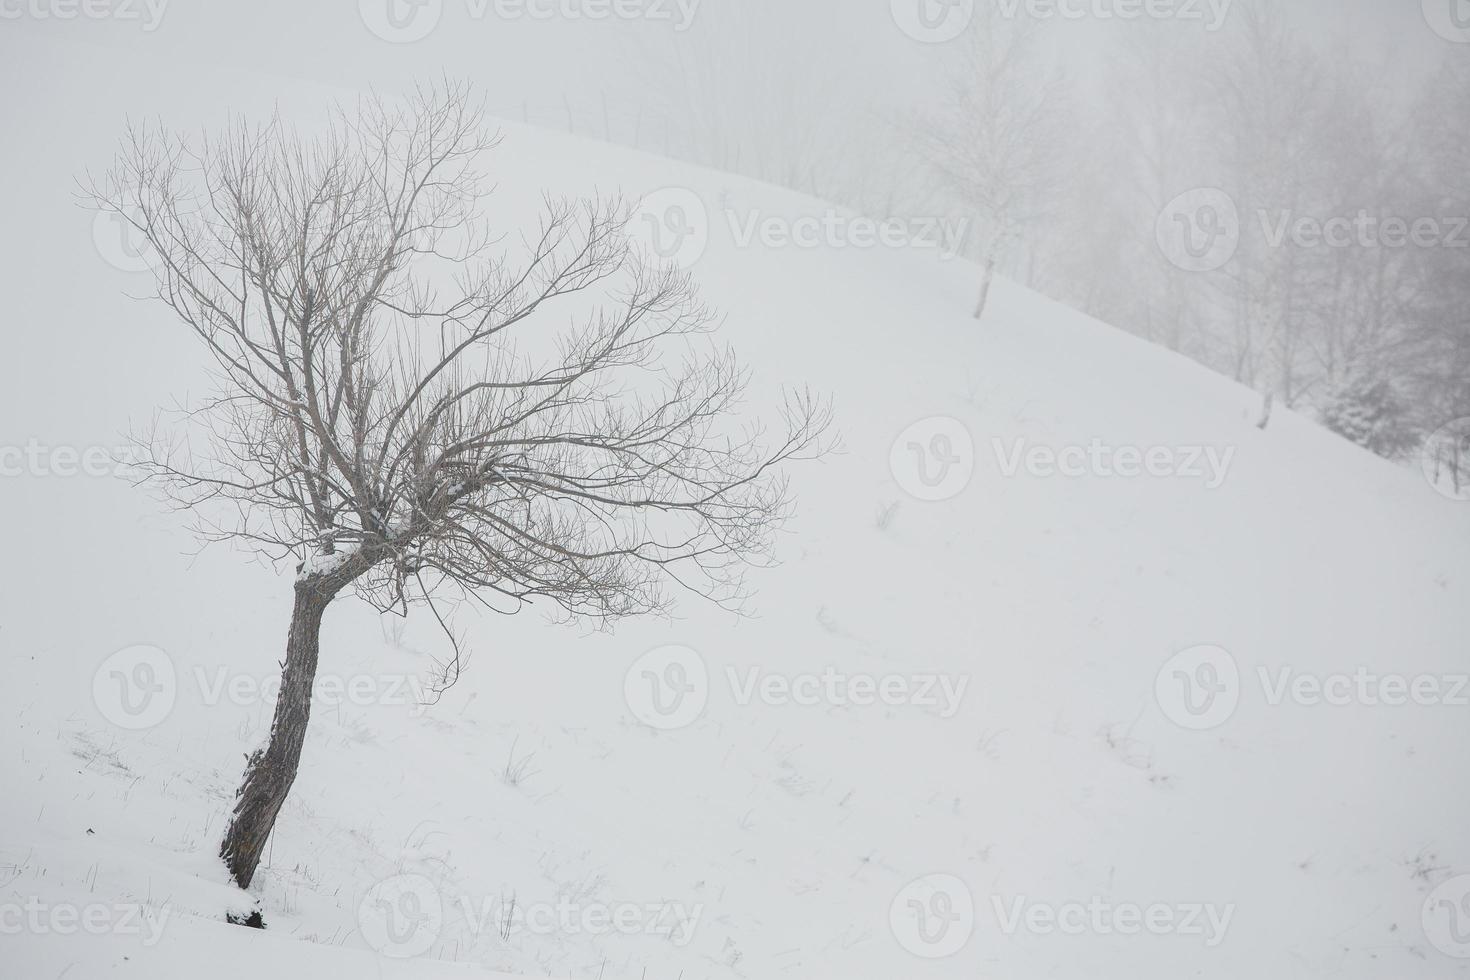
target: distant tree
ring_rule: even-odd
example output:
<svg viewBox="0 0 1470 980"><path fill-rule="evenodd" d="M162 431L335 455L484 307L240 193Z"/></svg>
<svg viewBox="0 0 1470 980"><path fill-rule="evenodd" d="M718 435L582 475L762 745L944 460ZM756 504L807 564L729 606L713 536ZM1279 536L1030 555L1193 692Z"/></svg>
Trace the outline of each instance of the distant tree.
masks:
<svg viewBox="0 0 1470 980"><path fill-rule="evenodd" d="M1304 265L1304 287L1311 297L1300 316L1308 343L1298 366L1303 390L1314 389L1308 397L1321 405L1323 396L1338 400L1371 387L1374 381L1387 381L1395 397L1413 394L1403 375L1417 345L1410 314L1416 289L1411 279L1416 259L1412 250L1358 243L1348 247L1315 248ZM1396 108L1382 86L1364 86L1362 79L1383 77L1386 72L1343 51L1323 62L1324 82L1316 166L1321 212L1344 219L1367 213L1379 221L1416 213L1401 108Z"/></svg>
<svg viewBox="0 0 1470 980"><path fill-rule="evenodd" d="M1073 184L1053 239L1062 258L1062 292L1092 316L1202 360L1218 369L1229 369L1210 340L1209 321L1218 303L1208 276L1176 267L1159 249L1156 221L1168 202L1186 188L1216 186L1220 175L1210 172L1216 132L1200 109L1202 80L1197 69L1213 52L1202 37L1179 31L1177 23L1135 23L1119 35L1119 47L1109 58L1105 89L1093 123L1082 135L1068 164Z"/></svg>
<svg viewBox="0 0 1470 980"><path fill-rule="evenodd" d="M976 6L975 19L964 42L963 59L938 110L921 118L915 133L918 151L952 200L978 219L979 239L975 246L982 269L976 319L984 315L996 269L1024 241L1028 227L1058 204L1066 177L1069 101L1066 79L1048 65L1039 44L1037 21L1031 18L1009 19L991 4Z"/></svg>
<svg viewBox="0 0 1470 980"><path fill-rule="evenodd" d="M1219 278L1231 336L1231 358L1235 379L1259 387L1263 396L1260 428L1268 426L1275 403L1290 407L1302 396L1300 361L1307 342L1303 325L1315 294L1305 282L1311 274L1310 257L1290 242L1272 244L1254 223L1260 214L1276 220L1283 216L1320 215L1322 203L1313 168L1321 158L1322 73L1316 55L1284 24L1277 11L1262 0L1239 5L1233 18L1239 27L1232 47L1210 79L1208 107L1218 127L1215 137L1226 188L1236 200L1242 222L1240 247L1235 260Z"/></svg>
<svg viewBox="0 0 1470 980"><path fill-rule="evenodd" d="M1357 376L1331 394L1321 409L1320 418L1326 427L1379 455L1393 459L1400 458L1420 444L1421 436L1414 425L1411 405L1399 396L1387 379Z"/></svg>
<svg viewBox="0 0 1470 980"><path fill-rule="evenodd" d="M507 249L484 223L482 157L495 144L465 86L447 84L419 90L397 107L373 98L337 111L325 136L307 139L275 119L259 127L240 123L197 143L145 128L131 131L110 174L86 185L87 202L128 220L156 251L158 296L196 337L212 360L218 391L179 416L173 439L152 438L145 473L178 505L195 510L204 534L298 563L281 686L268 743L250 757L220 852L237 884L248 886L297 771L308 722L324 612L349 590L388 614L425 602L444 625L434 599L472 597L510 613L533 601L599 623L663 609L671 584L738 609L744 563L762 558L791 501L781 464L824 451L828 408L805 393L788 396L778 434L731 421L748 376L731 354L693 346L715 321L686 274L650 266L623 230L629 214L617 201L545 201L540 221ZM452 684L461 666L460 646L446 626L452 649L439 683Z"/></svg>
<svg viewBox="0 0 1470 980"><path fill-rule="evenodd" d="M627 52L630 69L640 82L635 99L654 125L663 130L663 141L653 144L668 155L819 195L835 190L828 184L834 168L846 155L839 148L841 124L851 125L845 113L855 94L852 80L838 79L835 61L812 57L805 40L816 26L772 32L771 24L823 16L779 0L743 0L739 3L706 5L687 31L633 35Z"/></svg>
<svg viewBox="0 0 1470 980"><path fill-rule="evenodd" d="M1411 116L1413 124L1409 153L1417 166L1415 177L1419 190L1411 213L1444 219L1447 240L1438 247L1412 250L1415 277L1409 316L1413 329L1411 356L1403 373L1410 377L1423 429L1432 432L1455 420L1470 417L1470 229L1454 224L1470 214L1470 189L1463 178L1470 172L1470 118L1463 109L1470 96L1470 65L1463 57L1447 57L1442 67L1429 76ZM1470 455L1457 443L1446 460L1453 465L1458 487L1470 482L1470 472L1461 472Z"/></svg>

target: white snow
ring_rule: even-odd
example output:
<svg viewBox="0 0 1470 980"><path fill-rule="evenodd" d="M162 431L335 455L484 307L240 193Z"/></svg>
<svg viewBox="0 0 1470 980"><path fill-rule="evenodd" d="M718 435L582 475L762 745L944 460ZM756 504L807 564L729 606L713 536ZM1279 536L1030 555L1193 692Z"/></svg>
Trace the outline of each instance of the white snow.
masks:
<svg viewBox="0 0 1470 980"><path fill-rule="evenodd" d="M119 480L19 478L0 485L10 525L0 589L1 712L13 725L0 747L0 973L18 978L358 976L700 978L1445 978L1468 970L1431 941L1421 920L1432 892L1470 871L1469 706L1272 701L1282 680L1362 674L1451 679L1465 672L1470 619L1470 505L1436 494L1418 471L1389 465L1285 411L1260 433L1252 392L1005 282L984 324L969 319L978 270L922 251L736 247L717 208L798 218L825 207L795 193L511 125L493 167L505 215L549 190L689 188L717 215L697 272L768 400L782 382L834 393L847 452L793 472L800 505L775 571L756 573L758 619L742 621L686 600L674 620L627 623L611 635L462 611L473 659L460 684L427 711L412 692L445 645L428 616L399 632L358 604L335 605L326 619L318 703L302 769L256 882L267 933L224 926L224 911L245 904L213 856L246 753L264 734L289 611L291 582L220 548L195 557L183 521ZM196 353L160 312L119 298L138 283L90 254L89 216L68 210L68 173L110 141L70 133L39 139L42 115L20 104L11 130L46 181L8 217L35 235L0 254L14 281L7 298L33 363L68 363L66 387L18 380L0 393L0 443L107 444L122 421L197 385ZM1020 440L1057 451L1092 445L1234 455L1218 486L1191 474L1046 476L1001 470ZM1202 644L1226 651L1240 676L1238 707L1217 726L1194 731L1169 718L1170 663L1196 677ZM941 447L969 435L968 484L953 496L900 486L910 426L932 416L954 420ZM651 727L643 674L693 678L704 708L682 728ZM958 917L942 942L915 941L910 902ZM139 729L107 691L139 682L158 693ZM395 933L376 910L383 901L428 917L429 932ZM43 288L61 253L80 256L65 291ZM510 902L531 916L503 937L496 925ZM88 103L108 94L70 89L56 96ZM626 936L600 917L621 915L637 932ZM67 929L68 908L100 925Z"/></svg>
<svg viewBox="0 0 1470 980"><path fill-rule="evenodd" d="M313 552L301 563L298 577L303 578L319 575L328 575L339 568L360 550L360 543L352 542L337 545L332 553Z"/></svg>

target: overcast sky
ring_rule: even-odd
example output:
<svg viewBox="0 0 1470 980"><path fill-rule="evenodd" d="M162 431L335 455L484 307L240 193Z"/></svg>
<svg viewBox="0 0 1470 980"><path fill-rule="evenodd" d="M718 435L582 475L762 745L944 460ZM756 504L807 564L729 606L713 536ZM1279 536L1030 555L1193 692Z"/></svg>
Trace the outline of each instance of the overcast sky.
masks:
<svg viewBox="0 0 1470 980"><path fill-rule="evenodd" d="M187 64L223 66L350 87L395 86L413 77L442 71L485 84L498 108L510 113L524 102L549 106L606 91L619 102L651 95L636 67L637 52L683 45L691 51L722 43L751 67L798 62L845 81L856 99L879 89L898 99L931 83L924 66L943 60L947 44L915 41L898 24L921 4L969 3L973 0L422 0L263 0L235 4L195 0L0 0L0 46L25 45L41 38L121 47L136 58L166 60L180 84L189 84ZM1413 71L1453 46L1430 30L1418 0L1277 0L1281 12L1327 46L1344 37L1368 54ZM1052 44L1083 68L1112 31L1126 25L1089 16L1071 20L1052 19ZM991 0L1026 11L1057 2L1072 10L1120 10L1144 0ZM1149 0L1174 5L1181 13L1180 32L1202 30L1189 16L1195 6L1208 21L1212 2L1230 12L1230 0ZM615 3L640 14L633 19L593 19L591 13ZM534 16L569 5L585 16ZM87 5L110 14L96 18L74 13ZM98 77L96 83L127 86L127 79ZM1461 3L1465 0L1423 0L1426 5Z"/></svg>

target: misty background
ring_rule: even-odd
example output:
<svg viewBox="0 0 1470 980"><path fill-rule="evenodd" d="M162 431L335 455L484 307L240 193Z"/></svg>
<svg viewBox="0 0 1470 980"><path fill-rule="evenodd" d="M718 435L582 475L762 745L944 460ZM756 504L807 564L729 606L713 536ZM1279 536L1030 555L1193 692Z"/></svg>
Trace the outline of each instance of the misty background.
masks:
<svg viewBox="0 0 1470 980"><path fill-rule="evenodd" d="M8 897L73 910L99 902L180 910L166 940L146 949L127 936L9 935L27 976L197 975L199 962L240 980L382 972L362 904L407 870L428 875L455 912L405 976L460 976L463 961L545 977L934 977L964 975L1435 977L1470 962L1470 854L1466 853L1465 723L1470 431L1467 190L1470 0L1060 0L1075 18L1023 0L0 0L6 357L0 464L31 468L4 481L14 574L0 582L0 634L11 668L0 709L15 722L0 813ZM253 895L227 888L216 846L242 763L268 733L296 561L205 547L176 514L107 473L65 475L61 462L118 446L125 428L206 396L210 356L152 296L157 283L125 234L79 202L86 177L107 171L131 122L194 136L273 116L320 134L330 105L446 79L471 83L505 131L486 164L487 228L515 246L550 194L623 195L659 256L685 266L723 316L718 334L751 366L753 407L795 382L832 396L846 449L796 473L799 507L747 620L698 602L603 633L462 605L471 670L432 710L411 685L443 676L453 648L434 614L387 620L362 601L339 606L322 650L323 678L370 681L372 703L315 710L302 772ZM570 896L707 904L697 938L680 950L660 936L502 935L485 911ZM1085 899L1239 909L1230 939L1005 931L1018 897L1052 913ZM823 677L834 665L855 680L952 683L949 706L778 703L764 688ZM652 728L642 694L669 649L692 650L704 713L675 732ZM930 958L913 902L958 896L971 907L958 959ZM153 728L120 727L110 697L133 691L168 715ZM154 702L153 675L115 684L139 650L171 666L177 688ZM242 897L269 917L263 936L216 921ZM900 244L865 247L854 236L877 220Z"/></svg>
<svg viewBox="0 0 1470 980"><path fill-rule="evenodd" d="M95 17L61 5L12 0L3 7L8 90L85 93L99 134L148 115L215 122L226 106L247 113L276 103L263 73L342 90L387 89L440 73L478 84L494 115L644 150L792 188L901 228L930 248L929 228L943 231L942 256L961 255L1100 319L1188 356L1262 393L1261 425L1278 404L1300 410L1383 456L1406 457L1447 422L1470 414L1470 237L1465 169L1470 143L1470 29L1457 0L1262 3L1258 0L1172 0L1148 6L1128 0L884 0L793 4L759 0L485 0L361 0L357 3L216 5L180 0L122 1ZM53 142L45 99L17 99L6 109L15 138ZM126 97L106 91L117 73L127 74ZM81 148L80 159L102 159L103 144Z"/></svg>

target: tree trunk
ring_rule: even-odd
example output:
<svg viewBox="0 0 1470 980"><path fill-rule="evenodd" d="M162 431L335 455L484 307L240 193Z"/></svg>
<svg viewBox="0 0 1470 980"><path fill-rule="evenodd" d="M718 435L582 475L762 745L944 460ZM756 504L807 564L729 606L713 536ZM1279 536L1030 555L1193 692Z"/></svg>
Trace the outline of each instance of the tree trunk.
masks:
<svg viewBox="0 0 1470 980"><path fill-rule="evenodd" d="M982 318L988 304L988 300L993 282L995 263L993 259L988 258L984 260L980 295L974 315L974 318L978 320Z"/></svg>
<svg viewBox="0 0 1470 980"><path fill-rule="evenodd" d="M233 814L223 837L220 853L238 887L249 887L277 817L296 776L310 716L311 699L318 661L320 628L324 612L338 590L319 581L301 580L296 583L294 604L281 683L268 744L250 755Z"/></svg>
<svg viewBox="0 0 1470 980"><path fill-rule="evenodd" d="M1257 428L1263 430L1267 429L1272 417L1275 398L1275 394L1274 389L1266 392L1263 396L1261 414L1257 423Z"/></svg>

